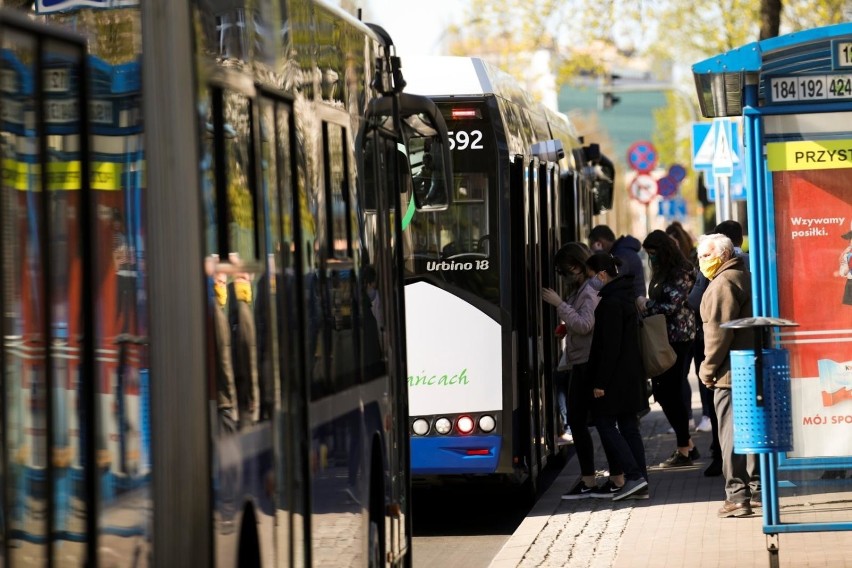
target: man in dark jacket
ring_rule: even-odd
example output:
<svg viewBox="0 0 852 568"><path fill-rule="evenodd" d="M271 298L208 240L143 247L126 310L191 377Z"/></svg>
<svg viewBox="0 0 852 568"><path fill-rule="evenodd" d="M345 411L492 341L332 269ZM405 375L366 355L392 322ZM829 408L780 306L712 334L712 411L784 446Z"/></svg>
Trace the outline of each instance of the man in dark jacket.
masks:
<svg viewBox="0 0 852 568"><path fill-rule="evenodd" d="M638 253L641 249L641 243L635 238L629 235L623 235L617 239L611 229L605 225L598 225L593 228L589 235L589 245L592 252L605 252L621 259L622 265L619 269L620 274L633 274L633 292L636 297L646 297L646 286L643 265Z"/></svg>
<svg viewBox="0 0 852 568"><path fill-rule="evenodd" d="M721 324L738 319L752 316L751 276L744 264L743 259L735 255L733 243L723 234L710 234L700 237L698 245L699 269L710 282L701 300L700 311L704 331L705 357L699 369L699 379L709 388L714 389L714 404L718 421L722 460L722 472L725 478L726 500L717 513L720 518L745 516L752 513L752 502L758 503L759 481L757 457L734 453L733 434L733 416L731 390L731 351L753 347L751 333L746 331L723 328Z"/></svg>

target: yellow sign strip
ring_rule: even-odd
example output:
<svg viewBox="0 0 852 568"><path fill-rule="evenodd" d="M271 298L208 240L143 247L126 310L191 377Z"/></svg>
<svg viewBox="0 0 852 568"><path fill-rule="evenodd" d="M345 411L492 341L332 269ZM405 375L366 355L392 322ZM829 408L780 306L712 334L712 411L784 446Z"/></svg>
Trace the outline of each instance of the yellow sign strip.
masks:
<svg viewBox="0 0 852 568"><path fill-rule="evenodd" d="M806 141L767 143L767 166L770 171L785 171L829 169L852 168L852 140L827 140L825 141Z"/></svg>
<svg viewBox="0 0 852 568"><path fill-rule="evenodd" d="M3 186L23 191L40 191L39 170L39 165L9 159L5 159L2 163ZM47 162L46 167L48 178L48 191L70 191L79 190L81 185L80 180L81 165L79 161ZM93 162L91 169L91 186L93 190L108 191L122 190L122 182L123 164L112 162Z"/></svg>

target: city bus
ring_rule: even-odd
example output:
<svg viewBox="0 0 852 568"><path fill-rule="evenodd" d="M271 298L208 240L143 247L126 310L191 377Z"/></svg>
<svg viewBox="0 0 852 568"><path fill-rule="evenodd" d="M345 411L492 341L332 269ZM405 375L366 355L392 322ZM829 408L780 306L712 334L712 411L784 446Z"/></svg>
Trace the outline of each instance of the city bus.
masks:
<svg viewBox="0 0 852 568"><path fill-rule="evenodd" d="M411 566L411 536L401 213L446 209L446 193L423 198L412 190L427 161L435 184L451 185L451 158L445 121L431 100L402 92L405 81L390 35L332 6L316 1L38 0L24 11L0 11L0 227L2 412L0 434L0 563L11 566Z"/></svg>
<svg viewBox="0 0 852 568"><path fill-rule="evenodd" d="M558 288L551 259L563 242L586 239L594 215L611 199L612 166L595 145L585 145L567 118L537 103L509 76L478 58L439 57L418 59L407 76L409 90L431 97L447 121L455 173L447 210L416 212L404 226L406 323L409 342L408 359L409 417L412 474L417 482L447 482L454 476L480 476L504 479L535 489L537 474L558 451L556 440L558 434L553 373L558 357L554 314L542 305L541 286Z"/></svg>

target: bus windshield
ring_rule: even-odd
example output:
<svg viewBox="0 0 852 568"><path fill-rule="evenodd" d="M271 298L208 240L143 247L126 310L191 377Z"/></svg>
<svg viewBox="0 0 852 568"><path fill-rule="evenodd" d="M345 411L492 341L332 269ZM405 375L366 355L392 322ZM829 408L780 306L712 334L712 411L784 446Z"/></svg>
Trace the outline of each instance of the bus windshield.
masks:
<svg viewBox="0 0 852 568"><path fill-rule="evenodd" d="M499 299L499 256L495 247L498 225L496 173L497 156L493 130L487 119L488 113L485 103L438 104L447 122L454 165L454 180L449 208L439 212L417 211L405 229L405 256L407 275L442 282L450 288L457 287L496 304Z"/></svg>

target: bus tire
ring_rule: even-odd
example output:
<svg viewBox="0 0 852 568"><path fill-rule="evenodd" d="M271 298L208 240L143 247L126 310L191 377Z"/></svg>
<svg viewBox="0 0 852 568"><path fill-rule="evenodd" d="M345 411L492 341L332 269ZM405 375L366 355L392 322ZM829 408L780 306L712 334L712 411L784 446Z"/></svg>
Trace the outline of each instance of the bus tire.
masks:
<svg viewBox="0 0 852 568"><path fill-rule="evenodd" d="M259 539L257 529L257 519L253 508L250 504L246 504L242 516L237 558L238 560L237 566L240 568L261 568L259 544Z"/></svg>
<svg viewBox="0 0 852 568"><path fill-rule="evenodd" d="M372 446L370 465L369 504L368 514L369 518L368 545L368 566L372 568L385 567L385 545L384 541L385 509L384 474L382 448L379 438L375 437Z"/></svg>
<svg viewBox="0 0 852 568"><path fill-rule="evenodd" d="M371 519L369 524L368 545L368 566L371 568L377 568L383 566L381 545L378 525L375 521Z"/></svg>

